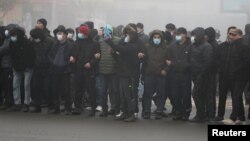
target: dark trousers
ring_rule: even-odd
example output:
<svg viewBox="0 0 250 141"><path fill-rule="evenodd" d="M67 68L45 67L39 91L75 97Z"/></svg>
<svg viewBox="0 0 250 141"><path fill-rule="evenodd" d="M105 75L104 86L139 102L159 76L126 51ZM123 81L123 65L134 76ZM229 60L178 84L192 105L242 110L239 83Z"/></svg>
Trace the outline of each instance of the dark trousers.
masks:
<svg viewBox="0 0 250 141"><path fill-rule="evenodd" d="M137 113L139 112L139 100L138 89L140 81L140 75L137 75L135 78L135 90L134 94L135 100L135 108L134 112Z"/></svg>
<svg viewBox="0 0 250 141"><path fill-rule="evenodd" d="M120 97L118 91L118 82L117 78L115 74L100 74L100 88L101 104L103 111L106 112L108 111L108 95L109 95L111 107L111 109L116 111L116 113L119 113L120 110L119 98Z"/></svg>
<svg viewBox="0 0 250 141"><path fill-rule="evenodd" d="M171 86L173 77L172 72L168 72L166 76L165 90L164 97L164 107L167 100L168 98L170 101L171 106L172 104L172 112L176 113L175 112L175 107L173 103L174 103L173 97L171 93L172 90L171 89L172 87Z"/></svg>
<svg viewBox="0 0 250 141"><path fill-rule="evenodd" d="M74 99L75 107L78 108L82 109L83 105L83 97L86 91L89 95L90 104L93 111L96 107L96 94L95 79L95 75L91 74L85 74L87 73L83 70L85 69L77 69L76 72L75 76L76 80L76 94Z"/></svg>
<svg viewBox="0 0 250 141"><path fill-rule="evenodd" d="M135 108L135 93L137 88L135 83L135 79L134 78L120 77L119 80L119 90L121 102L122 111L128 116L130 116L134 114Z"/></svg>
<svg viewBox="0 0 250 141"><path fill-rule="evenodd" d="M245 121L245 116L243 100L243 92L246 85L246 81L234 80L233 83L232 100L232 112L230 116L230 120L231 118L234 122L235 121L238 119L242 121Z"/></svg>
<svg viewBox="0 0 250 141"><path fill-rule="evenodd" d="M182 116L189 117L192 108L191 99L191 78L190 74L178 73L173 72L172 75L171 92L171 93L173 100L173 105L175 108L177 116L178 115Z"/></svg>
<svg viewBox="0 0 250 141"><path fill-rule="evenodd" d="M192 77L194 83L193 92L192 94L193 98L196 108L196 114L197 118L201 119L202 120L206 118L208 118L206 114L211 108L211 105L208 104L212 102L208 102L213 99L211 95L211 87L210 89L209 85L211 81L211 76L209 75L197 75Z"/></svg>
<svg viewBox="0 0 250 141"><path fill-rule="evenodd" d="M207 93L208 91L206 98L207 99L206 102L205 110L206 112L206 117L210 118L208 119L213 119L215 118L216 110L216 86L217 88L216 80L216 76L215 74L211 74L207 79L206 83L207 87Z"/></svg>
<svg viewBox="0 0 250 141"><path fill-rule="evenodd" d="M32 104L35 106L39 107L42 103L43 102L48 101L49 94L49 90L50 78L49 71L50 70L46 69L35 68L33 74L31 82L31 88L32 94L31 92Z"/></svg>
<svg viewBox="0 0 250 141"><path fill-rule="evenodd" d="M0 103L1 101L0 105L4 105L8 107L12 106L14 102L13 101L13 85L12 87L13 81L13 76L12 69L10 68L1 68L0 73Z"/></svg>
<svg viewBox="0 0 250 141"><path fill-rule="evenodd" d="M74 99L76 92L76 84L75 79L76 81L75 76L75 72L71 72L73 73L70 73L70 94L72 102L71 100L72 103L74 100Z"/></svg>
<svg viewBox="0 0 250 141"><path fill-rule="evenodd" d="M165 81L165 77L163 76L151 75L147 75L146 77L145 75L144 86L143 103L143 112L148 113L152 112L151 111L151 104L152 98L155 92L157 95L156 103L157 107L157 112L161 112L163 111L164 103L164 99Z"/></svg>
<svg viewBox="0 0 250 141"><path fill-rule="evenodd" d="M51 104L50 103L50 108L56 108L54 109L59 110L60 106L60 102L62 98L65 102L65 108L66 110L70 110L71 108L71 104L70 87L70 73L64 73L64 69L59 67L53 67L52 74L52 98L53 100Z"/></svg>
<svg viewBox="0 0 250 141"><path fill-rule="evenodd" d="M233 86L232 80L231 80L227 77L223 77L221 74L219 77L219 99L218 108L218 112L217 116L222 117L224 117L225 111L226 101L228 92L230 91L232 94Z"/></svg>

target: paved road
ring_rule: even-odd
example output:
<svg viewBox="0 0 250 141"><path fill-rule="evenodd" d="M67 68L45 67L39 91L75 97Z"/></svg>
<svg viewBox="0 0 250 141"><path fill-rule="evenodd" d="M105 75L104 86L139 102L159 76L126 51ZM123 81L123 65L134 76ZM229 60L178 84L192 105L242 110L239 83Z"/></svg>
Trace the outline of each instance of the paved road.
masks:
<svg viewBox="0 0 250 141"><path fill-rule="evenodd" d="M0 111L0 141L207 141L207 123L194 123L178 121L174 121L170 118L165 118L161 120L145 120L140 118L137 122L130 123L126 123L121 121L115 121L113 117L101 118L97 116L94 118L87 117L87 113L79 116L53 115L49 115L45 113L47 112L33 114L33 113L12 112ZM231 106L227 106L226 117L228 117L231 112ZM193 117L195 112L195 108L192 113L191 117ZM245 123L250 124L249 120Z"/></svg>
<svg viewBox="0 0 250 141"><path fill-rule="evenodd" d="M116 121L111 117L105 118L101 118L97 116L94 118L90 118L85 115L77 116L54 115L40 114L25 113L17 112L19 113L7 112L0 112L0 141L167 141L165 140L174 141L207 141L207 125L203 123L204 124L197 124L185 122L178 121L173 121L169 118L161 120L145 120L141 119L136 122L131 123L127 123L120 121Z"/></svg>

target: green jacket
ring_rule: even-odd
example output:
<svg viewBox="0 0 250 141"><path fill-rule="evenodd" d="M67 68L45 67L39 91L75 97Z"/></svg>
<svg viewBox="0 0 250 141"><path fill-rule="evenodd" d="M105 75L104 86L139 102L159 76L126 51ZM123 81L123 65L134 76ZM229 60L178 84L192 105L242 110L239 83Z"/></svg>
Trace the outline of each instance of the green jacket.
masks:
<svg viewBox="0 0 250 141"><path fill-rule="evenodd" d="M99 41L101 50L101 58L99 64L99 73L102 74L113 74L117 72L117 63L114 57L115 55L115 53L111 48L104 40L102 37L101 37ZM120 42L120 38L119 38L115 36L114 36L113 39L112 39L115 44L118 44L119 40Z"/></svg>

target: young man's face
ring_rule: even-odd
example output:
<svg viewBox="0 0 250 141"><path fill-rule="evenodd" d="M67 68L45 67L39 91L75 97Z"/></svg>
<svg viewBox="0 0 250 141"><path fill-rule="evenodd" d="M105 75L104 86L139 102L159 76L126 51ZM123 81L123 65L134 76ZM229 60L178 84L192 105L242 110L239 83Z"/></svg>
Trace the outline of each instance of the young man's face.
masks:
<svg viewBox="0 0 250 141"><path fill-rule="evenodd" d="M57 39L60 41L65 41L67 38L67 34L66 34L63 32L58 32L57 35Z"/></svg>
<svg viewBox="0 0 250 141"><path fill-rule="evenodd" d="M144 30L138 27L137 28L137 33L140 33Z"/></svg>
<svg viewBox="0 0 250 141"><path fill-rule="evenodd" d="M100 28L98 31L98 35L101 36L103 36L103 28Z"/></svg>
<svg viewBox="0 0 250 141"><path fill-rule="evenodd" d="M161 39L161 36L159 34L155 34L154 36L153 34L153 39Z"/></svg>
<svg viewBox="0 0 250 141"><path fill-rule="evenodd" d="M234 41L240 38L241 36L238 34L237 34L236 30L238 29L230 29L228 33L228 38L230 41Z"/></svg>
<svg viewBox="0 0 250 141"><path fill-rule="evenodd" d="M166 31L167 31L171 33L171 36L175 36L176 35L176 31L171 29L166 28L165 32Z"/></svg>
<svg viewBox="0 0 250 141"><path fill-rule="evenodd" d="M38 21L36 25L36 28L43 29L44 29L44 25L40 22Z"/></svg>

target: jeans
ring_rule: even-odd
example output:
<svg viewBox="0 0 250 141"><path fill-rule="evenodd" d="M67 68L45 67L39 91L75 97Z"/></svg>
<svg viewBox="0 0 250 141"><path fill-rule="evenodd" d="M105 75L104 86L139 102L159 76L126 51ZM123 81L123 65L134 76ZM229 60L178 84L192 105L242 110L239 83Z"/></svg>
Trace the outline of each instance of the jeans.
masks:
<svg viewBox="0 0 250 141"><path fill-rule="evenodd" d="M31 80L33 72L33 69L29 68L27 68L23 71L15 71L17 70L13 69L13 90L14 104L17 105L21 104L21 94L20 89L22 77L24 76L24 87L25 93L24 104L29 105L31 100Z"/></svg>
<svg viewBox="0 0 250 141"><path fill-rule="evenodd" d="M117 79L115 75L113 74L100 74L100 88L101 104L102 108L104 112L108 111L108 95L109 95L111 107L111 109L117 111L115 112L119 112L120 108L117 105L117 99L119 98L118 94L120 94L116 91L118 91Z"/></svg>

